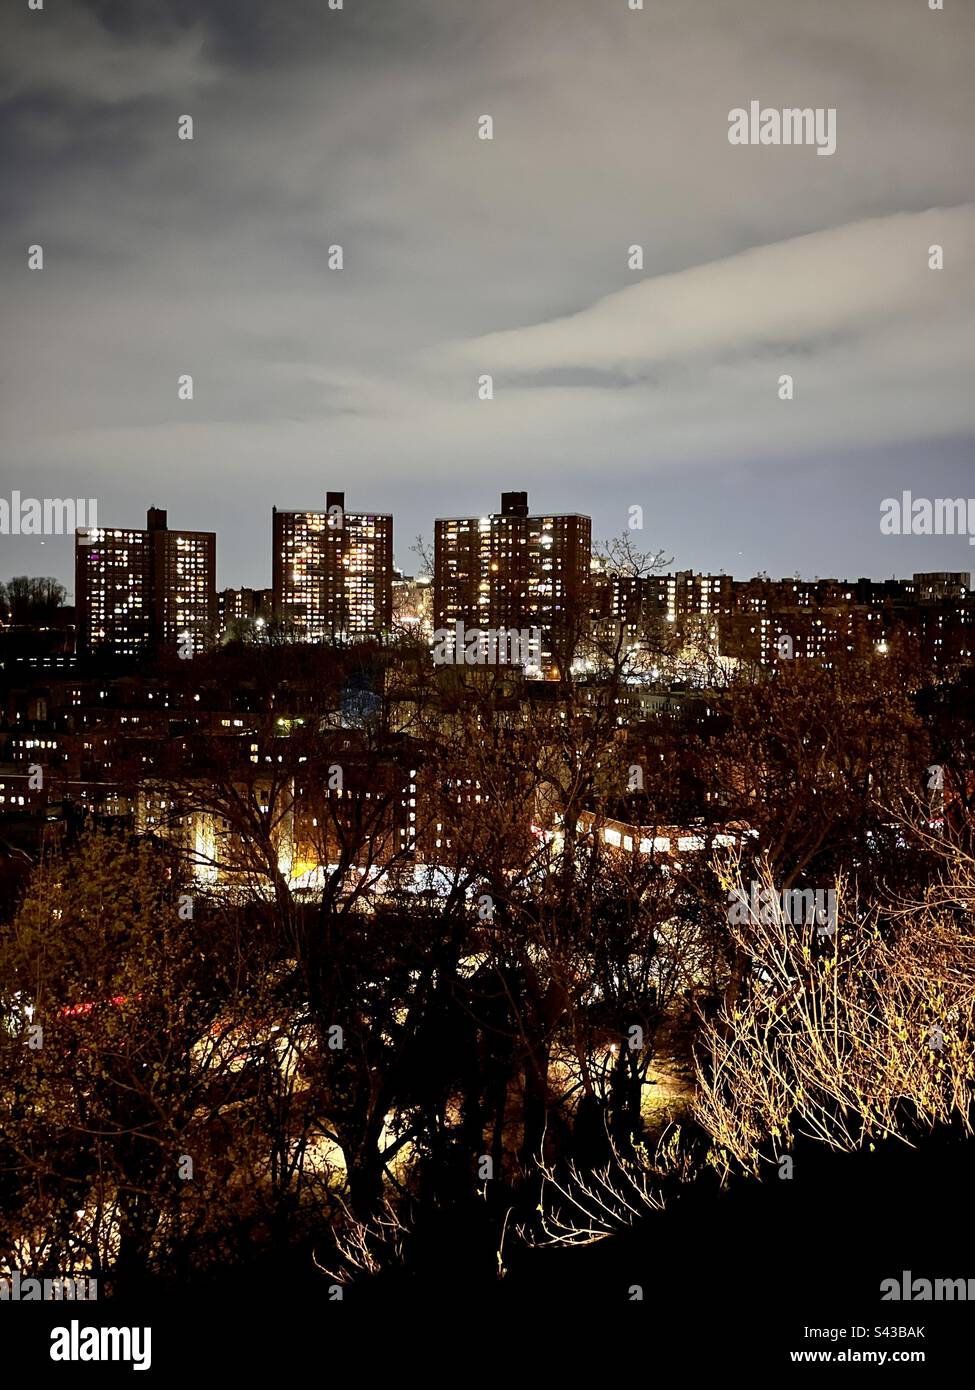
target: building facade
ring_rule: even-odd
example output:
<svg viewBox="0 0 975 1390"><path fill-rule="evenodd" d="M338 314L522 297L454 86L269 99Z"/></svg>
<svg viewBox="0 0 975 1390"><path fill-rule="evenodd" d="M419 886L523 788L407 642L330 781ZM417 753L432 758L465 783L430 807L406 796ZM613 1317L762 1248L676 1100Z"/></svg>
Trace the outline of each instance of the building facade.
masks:
<svg viewBox="0 0 975 1390"><path fill-rule="evenodd" d="M146 528L92 528L75 533L75 589L79 656L105 655L124 660L134 659L170 650L189 658L211 645L217 628L215 532L169 531L166 510L149 508Z"/></svg>
<svg viewBox="0 0 975 1390"><path fill-rule="evenodd" d="M390 513L346 512L343 492L328 492L324 511L272 511L272 581L274 617L291 626L307 641L346 637L361 638L387 632L392 625L393 545L393 521Z"/></svg>
<svg viewBox="0 0 975 1390"><path fill-rule="evenodd" d="M271 619L273 611L273 594L271 589L256 589L246 587L222 589L217 598L220 634L225 634L240 625L254 624L259 627L265 625Z"/></svg>
<svg viewBox="0 0 975 1390"><path fill-rule="evenodd" d="M450 630L459 622L471 630L541 629L543 660L548 661L588 623L591 556L591 518L577 514L530 515L527 492L503 492L500 512L481 517L437 518L435 525L435 558L433 620L435 629Z"/></svg>

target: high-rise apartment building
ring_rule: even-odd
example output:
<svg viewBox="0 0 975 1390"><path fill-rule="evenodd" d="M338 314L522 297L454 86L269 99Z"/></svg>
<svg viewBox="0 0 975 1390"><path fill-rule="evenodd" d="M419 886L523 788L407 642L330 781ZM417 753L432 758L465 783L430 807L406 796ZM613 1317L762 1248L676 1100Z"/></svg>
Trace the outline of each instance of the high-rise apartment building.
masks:
<svg viewBox="0 0 975 1390"><path fill-rule="evenodd" d="M204 651L213 642L217 625L216 586L216 538L214 533L168 530L166 511L151 509L148 515L152 550L152 641L157 648L168 650L178 649L183 655Z"/></svg>
<svg viewBox="0 0 975 1390"><path fill-rule="evenodd" d="M81 655L103 654L128 660L167 649L189 657L211 645L216 629L215 561L216 533L168 530L166 510L149 508L146 529L96 527L76 532L75 560L78 648Z"/></svg>
<svg viewBox="0 0 975 1390"><path fill-rule="evenodd" d="M151 557L150 533L146 530L122 528L98 528L76 533L75 558L75 595L78 652L82 655L102 653L122 658L134 658L145 654L150 644L152 613Z"/></svg>
<svg viewBox="0 0 975 1390"><path fill-rule="evenodd" d="M448 629L461 622L468 628L500 630L541 628L543 657L549 659L563 637L577 631L588 616L591 555L591 518L576 514L529 515L527 492L503 492L500 512L481 517L437 518L435 526L434 628Z"/></svg>
<svg viewBox="0 0 975 1390"><path fill-rule="evenodd" d="M315 641L328 637L362 637L388 631L392 624L393 520L389 513L346 512L343 492L327 492L324 511L272 511L272 582L275 617L293 625L306 640Z"/></svg>

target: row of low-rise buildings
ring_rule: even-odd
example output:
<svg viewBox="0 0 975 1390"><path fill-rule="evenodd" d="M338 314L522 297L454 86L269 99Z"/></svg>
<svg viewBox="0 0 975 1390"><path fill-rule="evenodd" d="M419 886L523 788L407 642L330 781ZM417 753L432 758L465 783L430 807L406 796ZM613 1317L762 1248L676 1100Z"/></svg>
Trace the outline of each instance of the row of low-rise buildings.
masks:
<svg viewBox="0 0 975 1390"><path fill-rule="evenodd" d="M482 767L464 751L474 725L446 672L437 699L419 719L390 659L376 659L370 684L388 708L376 729L346 694L358 671L329 683L330 651L292 650L273 690L228 668L221 678L196 666L144 674L52 673L0 680L0 822L19 825L27 840L42 821L108 820L174 844L199 880L256 883L273 862L292 887L314 887L329 864L360 871L395 863L424 885L428 872L476 849L480 830L496 816L498 789L490 753ZM572 693L563 685L522 682L494 700L491 737L510 741L513 787L523 775L531 794L522 798L512 832L542 839L558 831L557 802L549 778L538 778L516 757L529 735L541 747L562 745L560 722ZM605 843L631 848L610 826ZM619 714L621 724L649 713L643 708ZM640 852L651 831L639 833Z"/></svg>
<svg viewBox="0 0 975 1390"><path fill-rule="evenodd" d="M924 572L902 580L772 579L765 575L747 579L684 572L639 577L604 572L594 576L592 599L594 620L622 624L629 642L653 650L693 643L707 645L715 655L762 669L790 659L811 659L830 665L850 654L886 653L896 632L898 642L914 645L920 663L933 671L975 660L975 609L968 572Z"/></svg>
<svg viewBox="0 0 975 1390"><path fill-rule="evenodd" d="M478 720L457 706L451 681L441 686L441 703L421 720L396 716L397 683L386 680L387 717L373 727L321 678L333 654L305 650L306 666L293 663L270 697L263 683L192 678L198 668L148 676L50 676L0 684L0 824L23 843L40 846L44 821L108 820L174 844L199 881L266 885L275 865L292 888L315 888L331 865L373 872L394 864L423 888L435 869L464 863L504 825L515 849L525 836L546 844L566 834L557 784L574 785L560 720L588 739L594 725L579 687L527 682L493 706L477 704ZM627 855L677 857L735 843L751 832L729 812L726 787L711 779L709 764L676 763L660 781L644 772L657 753L688 732L720 738L724 716L708 695L644 692L651 703L610 708L613 730L595 764L596 776L575 831ZM972 785L946 777L936 790L940 816L970 814ZM485 759L467 753L479 727L490 733ZM957 685L958 705L973 689L971 679ZM511 773L497 781L497 748ZM375 670L377 691L393 667Z"/></svg>
<svg viewBox="0 0 975 1390"><path fill-rule="evenodd" d="M395 860L411 872L443 864L475 847L478 830L499 813L496 747L505 766L532 772L532 799L521 804L521 832L543 838L559 833L557 778L568 767L565 738L611 726L613 753L596 779L598 803L576 828L625 853L676 855L701 849L708 830L738 833L706 773L676 758L665 779L642 781L650 725L664 750L691 730L705 740L721 733L723 714L712 693L616 681L608 689L596 678L576 684L526 681L516 670L473 691L451 670L416 688L413 665L394 650L341 650L302 644L252 664L237 651L212 661L130 672L0 670L0 822L8 824L54 820L100 816L178 843L200 879L248 878L268 867L255 828L273 831L274 861L291 884L313 887L324 865L347 863L351 870ZM972 666L956 690L970 698ZM475 750L483 740L488 750L483 764ZM502 820L514 810L507 799Z"/></svg>

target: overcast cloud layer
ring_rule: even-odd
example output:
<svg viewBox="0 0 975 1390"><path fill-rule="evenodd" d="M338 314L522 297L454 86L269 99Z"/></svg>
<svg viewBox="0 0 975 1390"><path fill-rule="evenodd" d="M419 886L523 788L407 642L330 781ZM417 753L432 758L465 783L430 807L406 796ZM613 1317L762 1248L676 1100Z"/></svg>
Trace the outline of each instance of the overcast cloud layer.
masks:
<svg viewBox="0 0 975 1390"><path fill-rule="evenodd" d="M882 538L879 501L906 488L927 497L975 494L975 144L975 5L954 0L932 13L924 0L648 0L645 12L615 0L353 0L337 12L321 0L53 0L36 13L17 0L0 19L3 185L0 254L5 329L0 360L1 496L96 496L104 524L142 524L147 504L169 507L170 525L217 529L219 585L270 583L270 508L321 505L326 489L345 488L349 505L395 512L397 561L412 570L411 542L438 515L492 510L502 488L527 487L538 510L590 511L597 537L620 531L634 502L644 506L646 548L664 547L680 568L846 576L974 566L966 539ZM837 151L729 145L728 112L755 99L765 106L836 107ZM0 579L20 571L72 577L69 541L0 537ZM44 244L45 270L27 271L27 246ZM177 377L192 372L196 399L177 401ZM495 400L476 399L480 374L494 376ZM795 401L777 398L782 373L795 377ZM494 141L476 139L481 114L494 117ZM194 117L194 141L176 138L180 115ZM944 245L945 269L928 269L930 244ZM345 269L328 270L328 247L343 245ZM644 270L628 268L628 247L644 246Z"/></svg>

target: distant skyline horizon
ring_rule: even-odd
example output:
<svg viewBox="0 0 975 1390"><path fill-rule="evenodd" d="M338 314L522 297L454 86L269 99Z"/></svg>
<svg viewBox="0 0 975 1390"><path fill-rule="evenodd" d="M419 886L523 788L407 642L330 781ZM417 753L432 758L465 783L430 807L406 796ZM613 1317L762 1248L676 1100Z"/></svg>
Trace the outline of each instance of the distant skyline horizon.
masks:
<svg viewBox="0 0 975 1390"><path fill-rule="evenodd" d="M883 536L888 546L913 551L913 557L887 573L852 566L808 572L794 568L778 570L768 563L738 564L711 564L706 559L684 562L674 554L664 572L686 571L729 575L736 579L749 579L764 573L773 579L854 581L860 578L875 580L906 580L918 573L968 573L970 582L975 569L975 555L965 536ZM217 590L232 588L270 589L271 585L271 519L274 506L279 510L324 510L325 491L342 491L340 480L330 479L318 498L303 504L297 500L287 507L275 502L268 505L266 555L261 558L262 574L254 578L253 569L229 579L222 569L220 537L225 524L204 525L199 516L168 507L156 496L139 509L106 516L98 501L98 525L113 528L145 529L147 510L158 507L166 512L170 530L216 532ZM20 574L58 579L74 599L74 536L0 536L0 584ZM393 514L395 568L404 575L415 576L420 572L419 556L412 549L419 533L433 553L433 524L437 518L486 515L499 509L501 491L526 491L514 482L500 486L490 505L468 511L440 511L430 517L424 530L398 537L396 509L376 499L346 494L346 510ZM640 551L672 553L670 548L649 531L653 522L646 517L643 531L627 529L625 506L617 510L622 522L615 530L600 529L593 518L593 547L626 531ZM572 505L544 506L527 490L532 515L581 511ZM12 552L17 542L25 558L35 555L35 568L11 567L7 562L7 546ZM942 551L943 564L932 554L934 547ZM53 555L59 557L53 566L48 561Z"/></svg>
<svg viewBox="0 0 975 1390"><path fill-rule="evenodd" d="M644 507L646 549L664 548L684 570L882 576L971 566L966 539L881 536L879 503L905 489L933 497L968 496L975 455L975 119L975 4L933 12L923 0L820 0L813 6L769 0L698 0L631 11L625 0L493 0L490 6L435 0L290 1L284 8L234 0L61 0L38 11L10 5L0 18L0 150L7 194L0 212L0 286L6 325L0 348L0 494L105 498L104 516L135 522L154 498L175 519L218 532L220 587L268 585L270 507L312 507L330 486L395 514L398 564L409 572L411 541L441 513L476 514L505 487L528 489L535 507L590 514L597 538L620 533L632 504ZM801 145L734 143L728 118L754 108L830 113L829 158ZM71 562L49 545L33 555L28 538L0 537L0 574L54 570L63 583Z"/></svg>

